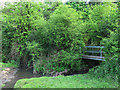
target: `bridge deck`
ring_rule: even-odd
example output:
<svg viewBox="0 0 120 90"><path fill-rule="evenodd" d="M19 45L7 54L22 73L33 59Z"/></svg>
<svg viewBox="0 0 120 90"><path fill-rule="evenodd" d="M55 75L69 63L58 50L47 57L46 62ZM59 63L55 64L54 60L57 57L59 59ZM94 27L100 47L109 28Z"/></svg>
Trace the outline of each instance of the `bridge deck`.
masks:
<svg viewBox="0 0 120 90"><path fill-rule="evenodd" d="M83 55L82 58L85 59L89 59L96 60L105 61L104 57L96 56L87 55Z"/></svg>

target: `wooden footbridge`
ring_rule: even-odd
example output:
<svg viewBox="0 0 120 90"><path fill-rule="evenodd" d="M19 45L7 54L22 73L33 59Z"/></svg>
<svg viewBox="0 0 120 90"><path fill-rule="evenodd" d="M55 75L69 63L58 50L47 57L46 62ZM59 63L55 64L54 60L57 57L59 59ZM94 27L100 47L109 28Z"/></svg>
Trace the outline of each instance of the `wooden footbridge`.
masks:
<svg viewBox="0 0 120 90"><path fill-rule="evenodd" d="M86 48L83 52L83 56L82 57L83 59L87 59L96 60L105 61L105 59L103 55L105 53L101 50L105 47L103 46L86 46Z"/></svg>

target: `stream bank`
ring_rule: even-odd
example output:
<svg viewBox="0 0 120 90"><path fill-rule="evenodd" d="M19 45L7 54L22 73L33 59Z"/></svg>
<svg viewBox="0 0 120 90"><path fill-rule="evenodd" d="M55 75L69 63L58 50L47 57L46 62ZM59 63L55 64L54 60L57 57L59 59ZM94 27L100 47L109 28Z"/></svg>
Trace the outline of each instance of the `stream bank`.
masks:
<svg viewBox="0 0 120 90"><path fill-rule="evenodd" d="M28 69L30 70L26 70L25 68L20 68L16 70L18 71L10 76L14 78L10 78L12 79L4 83L6 85L2 88L4 89L5 88L14 88L14 86L17 80L18 81L20 79L28 78L37 77L41 77L43 75L37 74L33 75L32 70ZM14 72L14 71L13 70L13 72Z"/></svg>
<svg viewBox="0 0 120 90"><path fill-rule="evenodd" d="M33 74L33 70L31 69L27 69L20 67L19 69L15 68L7 68L2 71L3 75L2 82L3 83L6 85L2 88L14 88L15 83L20 79L27 79L35 77L42 77L43 76L42 72L41 74ZM72 72L68 72L65 76L73 76L77 74L87 74L89 72L89 68L92 68L94 66L99 65L97 61L96 63L95 61L90 63L89 61L88 60L84 60L85 63L87 64L91 63L89 64L91 65L87 65L89 66L81 70ZM49 77L53 77L53 74L52 76L50 75L46 75ZM96 64L93 64L94 63Z"/></svg>
<svg viewBox="0 0 120 90"><path fill-rule="evenodd" d="M1 80L0 84L0 88L4 87L5 85L5 83L10 82L14 77L14 76L16 73L18 69L16 68L10 67L12 68L8 67L10 68L7 67L5 68L1 68L0 71L0 82Z"/></svg>

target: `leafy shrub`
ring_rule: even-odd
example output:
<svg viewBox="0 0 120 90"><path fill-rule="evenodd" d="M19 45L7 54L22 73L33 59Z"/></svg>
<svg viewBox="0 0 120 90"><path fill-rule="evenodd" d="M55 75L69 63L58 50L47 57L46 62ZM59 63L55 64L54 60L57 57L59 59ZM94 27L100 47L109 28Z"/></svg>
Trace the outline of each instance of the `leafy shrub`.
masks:
<svg viewBox="0 0 120 90"><path fill-rule="evenodd" d="M100 3L100 5L97 5L97 4L93 6L92 4L89 8L88 6L88 10L89 16L88 14L88 19L86 19L84 25L85 23L85 27L84 29L86 32L85 37L87 37L88 41L89 44L100 45L100 40L101 42L102 38L107 37L109 37L110 33L110 31L115 31L116 28L118 28L118 14L119 16L118 11L117 4L112 3L108 2L106 3Z"/></svg>
<svg viewBox="0 0 120 90"><path fill-rule="evenodd" d="M77 46L80 46L81 43L81 47L83 43L80 41L82 41L82 37L80 36L82 36L78 28L75 27L79 24L77 23L78 21L78 16L79 16L77 12L69 6L67 5L62 5L58 7L51 16L49 22L49 34L50 32L49 38L48 36L49 42L50 44L54 44L56 47L56 49L64 49L64 50L68 49L72 47L73 49L73 47L78 48Z"/></svg>
<svg viewBox="0 0 120 90"><path fill-rule="evenodd" d="M69 72L69 70L72 71L76 71L80 70L83 66L81 62L81 57L80 53L77 52L77 53L70 51L72 52L68 52L66 51L62 50L57 53L53 53L55 54L50 55L50 57L47 57L43 56L38 58L40 59L36 60L35 65L34 67L37 72L43 72L45 75L45 73L47 74L54 71L60 72L65 70L66 68Z"/></svg>
<svg viewBox="0 0 120 90"><path fill-rule="evenodd" d="M74 71L80 70L82 68L81 63L82 65L81 60L81 54L79 52L75 52L73 51L69 52L62 50L58 53L58 56L57 57L54 61L55 65L58 65L57 70L57 71L61 72L59 71L64 71L65 69L69 70ZM64 70L61 70L62 69Z"/></svg>
<svg viewBox="0 0 120 90"><path fill-rule="evenodd" d="M94 71L93 73L92 70L91 71L92 73L94 77L95 76L100 78L101 76L103 78L112 79L116 81L118 80L118 65L119 67L118 60L119 51L118 44L118 32L116 29L113 33L113 30L110 34L109 38L104 38L102 42L102 45L106 46L105 47L104 52L105 50L105 60L106 60L104 63L103 61L101 65L93 69L93 71ZM94 70L95 69L95 71Z"/></svg>
<svg viewBox="0 0 120 90"><path fill-rule="evenodd" d="M71 70L78 70L82 67L81 64L81 57L80 48L84 47L84 43L82 37L82 35L78 27L75 26L78 25L78 16L79 16L77 12L69 6L67 5L62 5L58 7L57 8L50 17L50 19L44 24L43 24L43 28L39 28L37 31L30 35L36 38L35 39L33 39L33 41L36 39L36 43L37 42L39 46L37 47L34 47L36 44L32 42L30 42L32 46L31 45L31 49L33 47L34 48L28 51L32 52L32 51L34 52L32 56L32 57L37 56L37 59L33 58L34 61L35 59L35 63L34 67L39 73L39 71L42 72L47 73L51 71L58 71L58 72L62 71L66 69ZM40 48L42 49L40 52L38 47L42 47ZM44 27L45 24L46 27ZM39 54L42 53L42 55Z"/></svg>
<svg viewBox="0 0 120 90"><path fill-rule="evenodd" d="M40 3L36 5L36 3L28 2L14 2L13 4L9 3L6 3L6 6L8 7L4 7L2 10L3 18L4 20L2 21L3 39L2 37L3 45L3 61L8 62L6 61L14 60L19 63L23 63L25 67L26 66L29 60L29 52L26 47L27 46L26 43L28 39L28 37L31 33L34 30L38 29L41 25L44 20L42 17L42 9L39 7L43 4ZM36 24L36 23L40 23L41 24Z"/></svg>
<svg viewBox="0 0 120 90"><path fill-rule="evenodd" d="M19 66L18 63L17 63L13 60L9 61L11 62L6 63L2 63L0 62L1 65L0 66L2 65L3 68L10 67L17 68Z"/></svg>
<svg viewBox="0 0 120 90"><path fill-rule="evenodd" d="M7 7L3 8L2 11L3 15L2 26L3 33L2 38L3 61L9 61L13 60L19 64L19 63L23 63L23 64L28 66L29 67L33 62L33 66L36 71L41 72L47 73L53 71L63 71L64 69L73 70L73 71L78 70L82 67L81 62L81 55L79 47L81 47L81 52L85 45L85 43L84 42L88 40L93 40L94 45L98 45L101 39L103 38L103 44L106 47L105 52L106 52L105 56L108 61L107 63L101 64L102 65L106 65L104 66L108 71L108 72L103 70L103 72L100 71L102 76L107 73L114 72L117 70L115 65L114 67L114 65L117 61L118 50L117 45L118 44L117 40L118 40L116 36L114 35L118 32L114 30L118 27L117 18L118 14L116 13L118 9L116 4L110 3L104 3L102 4L89 7L88 5L86 9L82 9L85 4L83 3L79 4L79 5L74 3L72 7L78 7L76 8L74 9L70 7L72 6L66 5L60 5L58 6L55 4L52 9L48 7L41 3L24 2L20 2L16 3L16 2L12 4L6 4ZM53 10L48 13L46 13L46 8L49 12L49 9ZM112 66L110 66L110 63L112 63L113 59L115 60ZM83 6L82 8L79 8L80 5ZM101 69L98 69L98 71L96 70L97 73ZM109 36L110 31L111 33L110 37ZM75 9L79 10L77 12ZM104 38L105 37L109 37L110 38ZM87 13L84 12L87 11Z"/></svg>

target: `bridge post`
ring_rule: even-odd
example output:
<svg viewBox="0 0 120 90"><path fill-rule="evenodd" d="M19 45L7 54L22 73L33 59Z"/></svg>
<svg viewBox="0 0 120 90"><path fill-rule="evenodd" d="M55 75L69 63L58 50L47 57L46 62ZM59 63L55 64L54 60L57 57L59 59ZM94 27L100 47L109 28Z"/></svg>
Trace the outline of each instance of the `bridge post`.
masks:
<svg viewBox="0 0 120 90"><path fill-rule="evenodd" d="M93 51L93 47L92 46L92 51ZM93 56L93 52L92 53Z"/></svg>
<svg viewBox="0 0 120 90"><path fill-rule="evenodd" d="M100 57L102 57L102 47L100 47Z"/></svg>

